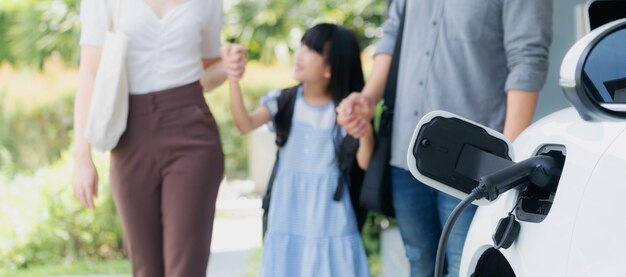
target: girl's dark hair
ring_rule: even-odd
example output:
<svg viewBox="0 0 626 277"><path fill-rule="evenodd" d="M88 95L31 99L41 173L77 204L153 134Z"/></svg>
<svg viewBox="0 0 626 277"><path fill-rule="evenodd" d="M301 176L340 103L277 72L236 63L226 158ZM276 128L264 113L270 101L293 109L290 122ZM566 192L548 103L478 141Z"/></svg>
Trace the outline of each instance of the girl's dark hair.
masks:
<svg viewBox="0 0 626 277"><path fill-rule="evenodd" d="M309 48L323 55L331 69L331 75L328 89L332 95L333 101L337 104L352 92L361 91L364 85L364 79L360 56L360 48L356 39L353 33L344 27L333 24L325 23L321 23L307 30L303 36L301 42Z"/></svg>

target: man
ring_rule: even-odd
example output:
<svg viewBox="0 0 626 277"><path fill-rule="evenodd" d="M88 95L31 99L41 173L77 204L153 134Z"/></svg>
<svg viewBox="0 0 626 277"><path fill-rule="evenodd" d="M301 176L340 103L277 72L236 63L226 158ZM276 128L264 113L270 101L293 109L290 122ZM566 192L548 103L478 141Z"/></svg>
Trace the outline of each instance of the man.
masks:
<svg viewBox="0 0 626 277"><path fill-rule="evenodd" d="M411 269L411 276L433 276L436 251L443 224L459 200L431 188L414 179L408 170L406 155L413 129L424 115L435 110L446 110L500 131L513 141L530 124L539 92L544 85L548 68L548 54L552 33L552 0L428 0L412 1L408 0L401 49L392 135L391 176L395 211ZM377 45L371 77L361 94L352 94L337 107L338 121L352 136L359 137L364 134L363 126L371 119L375 105L382 97L390 66L405 0L395 0L390 5L388 18L383 26L383 36ZM458 276L461 254L467 232L475 211L474 207L465 211L453 230L448 244L446 262L449 276Z"/></svg>

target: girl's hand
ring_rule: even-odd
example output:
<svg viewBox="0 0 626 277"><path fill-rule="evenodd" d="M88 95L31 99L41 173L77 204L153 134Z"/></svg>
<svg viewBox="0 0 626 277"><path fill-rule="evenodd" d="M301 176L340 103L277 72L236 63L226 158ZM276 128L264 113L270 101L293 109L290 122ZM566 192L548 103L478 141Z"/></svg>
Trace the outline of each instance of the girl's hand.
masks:
<svg viewBox="0 0 626 277"><path fill-rule="evenodd" d="M375 143L374 140L374 133L372 124L368 122L363 128L363 132L359 139L360 142L358 151L357 152L357 162L359 167L364 170L367 170L372 156Z"/></svg>
<svg viewBox="0 0 626 277"><path fill-rule="evenodd" d="M234 81L239 81L243 76L245 72L245 68L247 61L246 56L246 52L245 48L241 45L235 44L227 44L220 49L220 54L225 66L227 75L229 80Z"/></svg>
<svg viewBox="0 0 626 277"><path fill-rule="evenodd" d="M98 176L96 168L91 157L86 156L76 157L73 181L73 191L76 198L86 207L92 209L95 207L94 203L94 199L97 195L98 191Z"/></svg>

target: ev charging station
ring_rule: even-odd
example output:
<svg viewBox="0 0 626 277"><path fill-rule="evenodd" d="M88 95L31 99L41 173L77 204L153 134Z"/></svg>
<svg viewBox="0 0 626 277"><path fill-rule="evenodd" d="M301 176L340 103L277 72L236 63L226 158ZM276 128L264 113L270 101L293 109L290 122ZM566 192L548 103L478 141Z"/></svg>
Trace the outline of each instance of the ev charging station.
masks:
<svg viewBox="0 0 626 277"><path fill-rule="evenodd" d="M623 218L624 202L626 198L626 18L626 1L589 1L586 7L588 14L587 23L592 30L572 47L562 62L559 82L566 97L573 107L556 112L533 124L513 143L498 132L448 112L438 111L426 115L416 127L407 154L409 168L414 177L427 185L463 200L451 215L444 229L440 242L435 276L441 276L447 233L462 210L472 203L479 206L469 231L464 249L460 272L462 276L626 276L626 222Z"/></svg>

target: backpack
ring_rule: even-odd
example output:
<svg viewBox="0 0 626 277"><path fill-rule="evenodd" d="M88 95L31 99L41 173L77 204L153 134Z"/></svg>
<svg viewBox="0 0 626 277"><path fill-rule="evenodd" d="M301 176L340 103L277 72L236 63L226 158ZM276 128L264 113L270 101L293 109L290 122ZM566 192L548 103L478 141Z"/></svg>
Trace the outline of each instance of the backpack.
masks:
<svg viewBox="0 0 626 277"><path fill-rule="evenodd" d="M340 172L337 188L333 197L334 201L340 201L347 184L359 232L360 232L365 222L367 211L358 204L361 187L364 175L364 171L360 169L356 160L356 155L359 145L359 140L347 135L339 141L339 132L337 131L336 137L335 150L338 161ZM298 86L282 90L278 98L278 110L273 120L276 134L276 144L278 148L276 155L276 159L265 194L262 201L263 215L263 235L265 235L267 228L271 194L274 181L278 168L280 150L286 143L288 139L291 127L294 110L297 97Z"/></svg>

